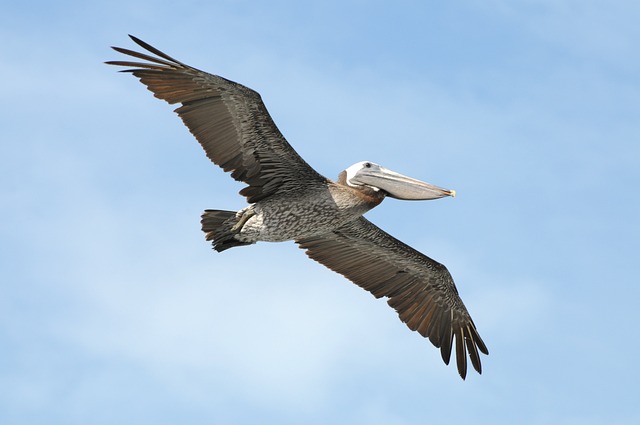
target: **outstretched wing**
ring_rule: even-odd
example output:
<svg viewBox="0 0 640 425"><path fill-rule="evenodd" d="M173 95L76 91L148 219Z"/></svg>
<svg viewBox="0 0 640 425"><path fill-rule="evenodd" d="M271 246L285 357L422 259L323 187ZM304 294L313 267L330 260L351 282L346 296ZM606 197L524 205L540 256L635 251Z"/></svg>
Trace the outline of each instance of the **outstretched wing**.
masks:
<svg viewBox="0 0 640 425"><path fill-rule="evenodd" d="M137 38L130 36L134 42L155 56L113 46L116 51L146 62L124 61L111 61L106 64L134 67L123 71L133 73L157 97L171 104L180 103L180 107L175 110L188 128L202 146L210 160L230 173L232 177L249 185L240 192L252 203L278 192L299 186L301 181L326 181L326 179L309 166L294 150L279 131L268 112L258 93L244 86L224 78L201 71L176 60Z"/></svg>
<svg viewBox="0 0 640 425"><path fill-rule="evenodd" d="M454 338L455 339L457 366L460 375L464 380L467 369L467 352L474 368L481 374L481 364L478 351L488 355L487 349L458 293L451 276L446 267L424 255L386 233L362 217L330 233L296 241L308 256L349 279L378 298L388 297L388 304L397 311L401 320L412 330L417 331L440 349L444 363L449 364Z"/></svg>

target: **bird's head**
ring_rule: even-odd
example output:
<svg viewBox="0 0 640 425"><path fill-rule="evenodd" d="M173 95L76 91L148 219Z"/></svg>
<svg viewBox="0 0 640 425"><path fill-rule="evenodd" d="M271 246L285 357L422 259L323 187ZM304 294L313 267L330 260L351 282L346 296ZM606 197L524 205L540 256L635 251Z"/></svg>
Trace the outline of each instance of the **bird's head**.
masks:
<svg viewBox="0 0 640 425"><path fill-rule="evenodd" d="M352 165L345 170L345 181L347 185L356 188L365 186L377 190L381 190L391 197L404 200L428 200L441 198L447 196L455 196L455 191L441 188L436 186L395 172L369 161L363 161Z"/></svg>

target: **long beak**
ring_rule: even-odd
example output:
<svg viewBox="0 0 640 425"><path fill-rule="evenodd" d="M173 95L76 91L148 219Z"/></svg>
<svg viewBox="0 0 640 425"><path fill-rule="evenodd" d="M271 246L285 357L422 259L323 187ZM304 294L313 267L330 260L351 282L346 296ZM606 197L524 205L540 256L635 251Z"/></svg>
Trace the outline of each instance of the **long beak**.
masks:
<svg viewBox="0 0 640 425"><path fill-rule="evenodd" d="M391 197L404 200L427 200L436 199L448 196L455 197L455 191L446 189L403 175L382 167L374 169L361 169L355 179L360 183L379 188L387 193Z"/></svg>

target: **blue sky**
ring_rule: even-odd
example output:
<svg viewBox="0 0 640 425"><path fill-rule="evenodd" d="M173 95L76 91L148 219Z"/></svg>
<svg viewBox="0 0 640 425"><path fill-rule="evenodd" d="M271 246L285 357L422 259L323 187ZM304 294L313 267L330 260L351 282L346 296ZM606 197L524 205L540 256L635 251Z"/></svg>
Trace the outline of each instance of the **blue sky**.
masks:
<svg viewBox="0 0 640 425"><path fill-rule="evenodd" d="M25 2L1 5L0 129L0 424L225 423L296 424L356 423L377 424L469 423L504 424L637 424L638 366L640 211L637 187L640 182L640 6L634 1L523 0L366 2L341 0L309 3L288 1L80 2ZM404 326L387 304L310 260L293 243L263 244L214 253L199 230L199 216L205 208L240 209L245 201L236 193L242 187L210 163L177 117L133 78L101 63L119 58L108 46L134 47L126 35L134 34L184 62L258 89L278 125L294 148L316 169L331 178L352 163L366 159L458 192L457 198L426 202L387 201L367 215L373 222L449 268L491 354L483 359L484 373L460 380L454 367L442 364L437 349Z"/></svg>

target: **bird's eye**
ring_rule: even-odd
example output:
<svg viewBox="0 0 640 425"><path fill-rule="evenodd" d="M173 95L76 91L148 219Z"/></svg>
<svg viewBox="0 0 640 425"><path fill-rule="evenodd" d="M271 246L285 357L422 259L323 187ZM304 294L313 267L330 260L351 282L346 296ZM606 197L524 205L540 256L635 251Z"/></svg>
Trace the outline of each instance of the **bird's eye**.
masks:
<svg viewBox="0 0 640 425"><path fill-rule="evenodd" d="M367 162L364 164L365 169L366 168L370 168L371 167L371 163Z"/></svg>

